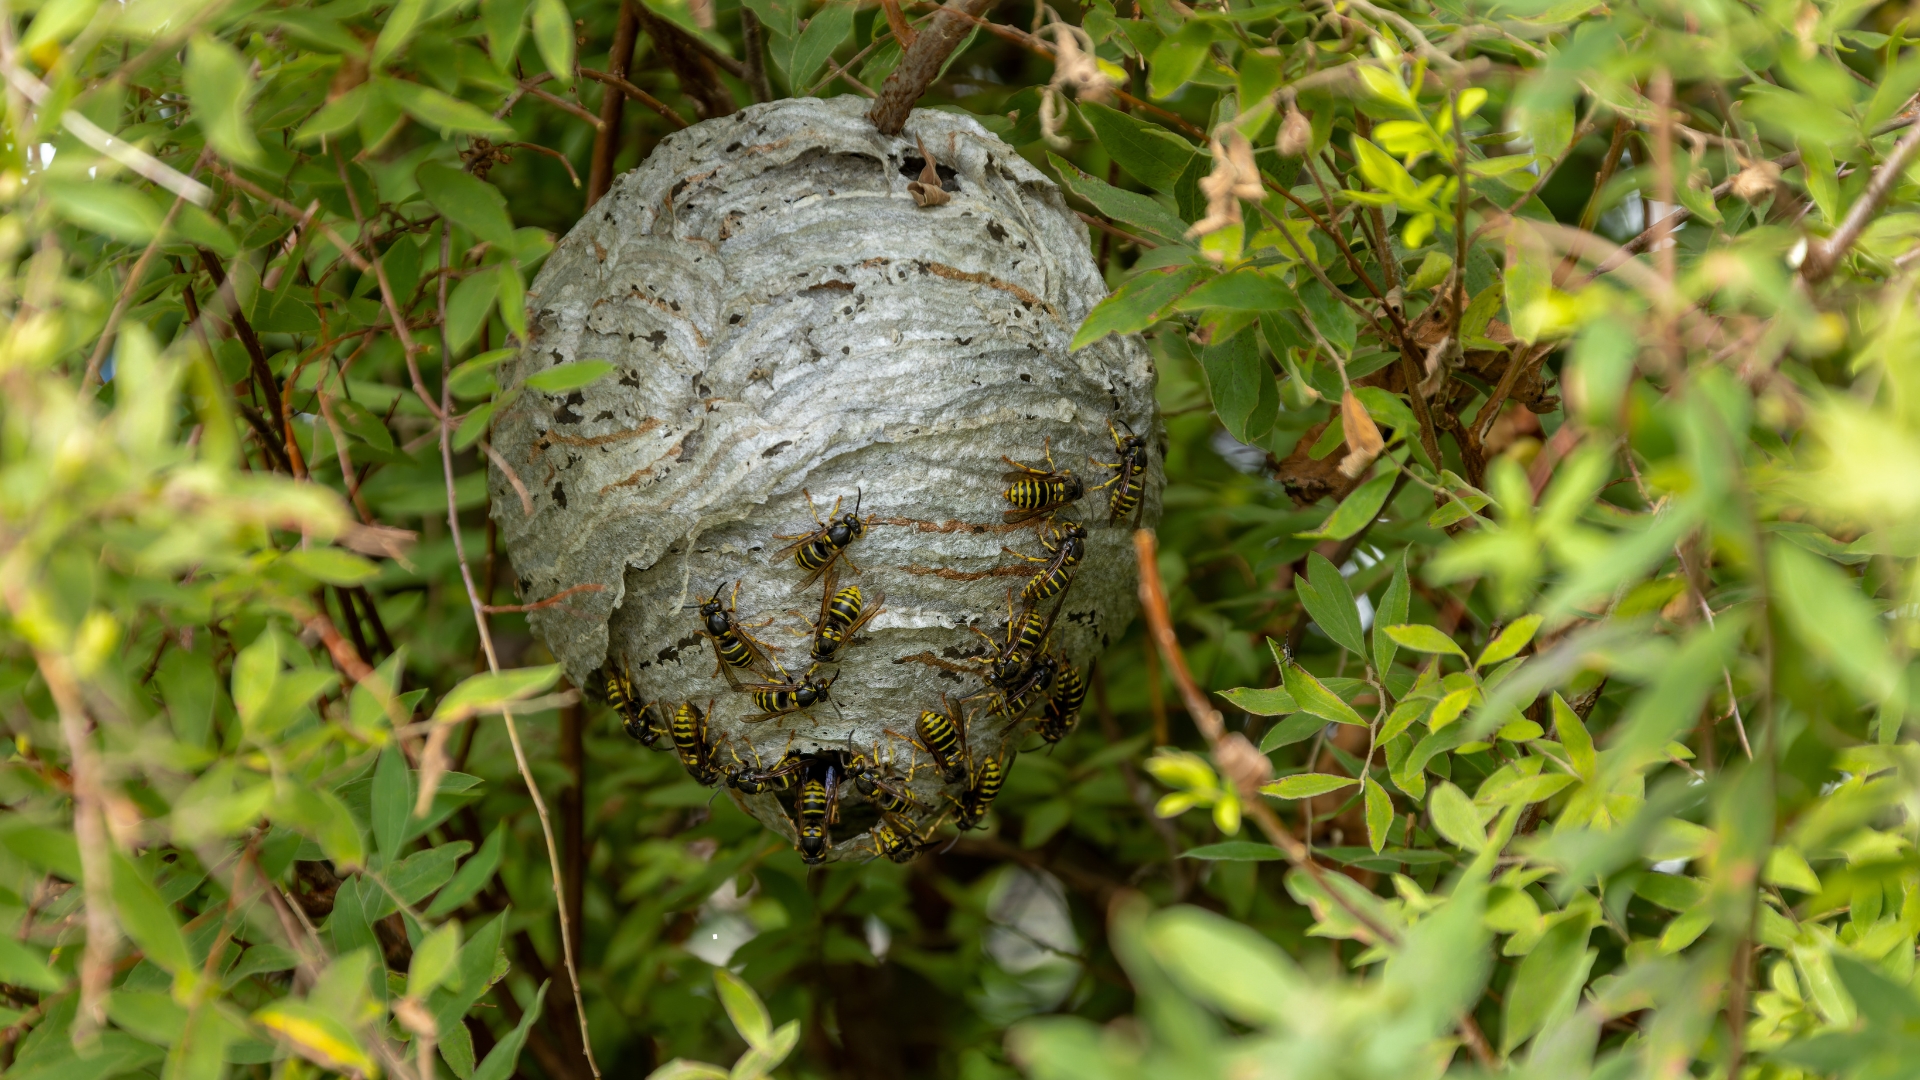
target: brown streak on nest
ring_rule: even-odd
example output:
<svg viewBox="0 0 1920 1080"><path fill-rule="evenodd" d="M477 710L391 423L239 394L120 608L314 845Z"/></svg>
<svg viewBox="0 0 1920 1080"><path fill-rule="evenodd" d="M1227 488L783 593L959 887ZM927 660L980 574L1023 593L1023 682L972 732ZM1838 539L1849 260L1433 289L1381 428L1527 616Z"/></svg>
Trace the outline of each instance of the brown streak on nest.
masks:
<svg viewBox="0 0 1920 1080"><path fill-rule="evenodd" d="M978 675L977 671L939 659L928 649L917 654L896 658L893 663L902 664L915 662L925 664L939 669L964 675Z"/></svg>
<svg viewBox="0 0 1920 1080"><path fill-rule="evenodd" d="M664 301L645 293L636 286L630 289L629 296L653 306L672 318L686 323L698 346L704 349L708 346L708 341L697 325L693 321L674 309Z"/></svg>
<svg viewBox="0 0 1920 1080"><path fill-rule="evenodd" d="M754 154L769 153L784 148L791 142L791 138L783 138L770 143L757 145L745 148L741 153L748 154Z"/></svg>
<svg viewBox="0 0 1920 1080"><path fill-rule="evenodd" d="M891 264L891 259L884 257L872 257L858 264L861 268L872 268L878 266L885 266Z"/></svg>
<svg viewBox="0 0 1920 1080"><path fill-rule="evenodd" d="M981 572L967 572L947 568L927 567L911 565L898 568L908 574L918 576L936 576L944 579L965 582L997 577L1029 576L1032 572L1031 568L1026 566L1004 566Z"/></svg>
<svg viewBox="0 0 1920 1080"><path fill-rule="evenodd" d="M968 522L952 519L940 523L910 518L895 517L878 519L875 524L910 527L924 533L947 533L964 532L976 534L985 533L1003 533L1027 530L1032 527L1031 522L1005 523L982 523Z"/></svg>
<svg viewBox="0 0 1920 1080"><path fill-rule="evenodd" d="M1022 287L993 277L985 273L965 271L939 262L926 262L928 272L945 279L980 284L1008 293L1029 306L1039 306L1058 319L1060 314L1053 306Z"/></svg>
<svg viewBox="0 0 1920 1080"><path fill-rule="evenodd" d="M547 448L556 444L582 448L589 448L643 436L661 424L657 418L647 417L636 429L588 437L576 436L548 431L535 440L529 456L529 460L538 460Z"/></svg>
<svg viewBox="0 0 1920 1080"><path fill-rule="evenodd" d="M855 285L851 282L836 279L826 281L807 287L806 292L824 291L854 291Z"/></svg>
<svg viewBox="0 0 1920 1080"><path fill-rule="evenodd" d="M605 485L597 493L604 495L617 488L635 486L644 478L652 473L653 465L648 465L637 470L624 479Z"/></svg>

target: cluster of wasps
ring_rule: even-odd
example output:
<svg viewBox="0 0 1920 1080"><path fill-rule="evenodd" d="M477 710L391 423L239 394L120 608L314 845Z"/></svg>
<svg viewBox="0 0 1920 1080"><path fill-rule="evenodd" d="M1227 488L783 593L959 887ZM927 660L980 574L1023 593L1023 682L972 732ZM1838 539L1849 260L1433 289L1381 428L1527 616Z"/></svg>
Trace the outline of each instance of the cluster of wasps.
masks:
<svg viewBox="0 0 1920 1080"><path fill-rule="evenodd" d="M941 710L922 710L910 734L886 731L911 752L904 776L879 749L798 753L790 748L773 766L740 757L729 740L711 741L707 725L714 703L683 702L672 708L640 701L625 668L611 663L604 673L606 697L619 713L627 734L650 749L673 750L692 777L707 786L723 783L744 794L791 792L799 852L809 865L825 861L844 788L850 786L879 812L868 833L875 855L905 863L930 844L933 833L950 817L963 832L981 824L1007 776L1004 755L973 759L967 732L984 717L1008 726L1030 722L1049 746L1073 731L1086 695L1085 677L1067 657L1050 647L1053 626L1086 552L1087 531L1059 513L1091 492L1108 491L1109 524L1141 514L1148 463L1147 441L1128 427L1125 436L1109 422L1117 461L1089 463L1114 471L1105 482L1088 489L1072 471L1055 467L1049 442L1043 445L1044 470L1003 456L1010 470L1003 475L1006 523L1032 523L1043 531L1040 555L1002 551L1040 565L1016 595L1009 590L1007 627L998 637L975 628L987 645L969 667L921 657L935 665L983 680L984 689L955 703L943 695ZM776 565L789 559L806 575L791 591L802 594L824 579L818 616L809 621L809 666L800 676L787 672L773 647L753 634L773 621L745 624L735 611L740 582L723 601L724 582L691 606L714 652L717 670L734 692L749 694L757 711L742 722L761 723L826 704L838 711L830 695L840 658L884 605L884 594L840 583L841 569L859 575L848 550L866 535L875 518L861 518L859 494L852 510L842 514L840 498L823 521L810 492L803 491L817 528L805 533L773 537L790 542L772 556ZM922 832L909 819L925 808L907 786L922 768L929 768L963 792Z"/></svg>

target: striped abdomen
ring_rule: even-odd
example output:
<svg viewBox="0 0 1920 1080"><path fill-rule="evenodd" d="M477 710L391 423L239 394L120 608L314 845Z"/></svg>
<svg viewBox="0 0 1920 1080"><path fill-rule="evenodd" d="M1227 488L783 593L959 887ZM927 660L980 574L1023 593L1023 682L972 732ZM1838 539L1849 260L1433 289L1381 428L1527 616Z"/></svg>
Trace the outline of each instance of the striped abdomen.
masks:
<svg viewBox="0 0 1920 1080"><path fill-rule="evenodd" d="M960 760L960 745L959 734L950 716L946 712L922 711L917 727L922 742L935 759L935 764L950 775Z"/></svg>
<svg viewBox="0 0 1920 1080"><path fill-rule="evenodd" d="M795 711L802 707L798 693L791 689L755 691L752 695L753 701L762 712L771 713L783 713Z"/></svg>
<svg viewBox="0 0 1920 1080"><path fill-rule="evenodd" d="M1076 478L1066 477L1041 478L1035 477L1013 481L1003 495L1017 511L1040 511L1072 501L1080 496L1080 485Z"/></svg>
<svg viewBox="0 0 1920 1080"><path fill-rule="evenodd" d="M850 585L836 592L828 605L826 613L826 622L849 626L858 620L864 609L865 597L859 587Z"/></svg>
<svg viewBox="0 0 1920 1080"><path fill-rule="evenodd" d="M840 549L826 536L821 536L800 547L795 555L796 564L803 569L811 571L824 567Z"/></svg>
<svg viewBox="0 0 1920 1080"><path fill-rule="evenodd" d="M754 658L754 654L751 648L739 634L729 627L725 632L715 635L716 646L722 659L731 667L746 668L750 666Z"/></svg>
<svg viewBox="0 0 1920 1080"><path fill-rule="evenodd" d="M1118 520L1132 514L1136 508L1144 492L1144 462L1137 467L1132 467L1131 461L1122 465L1126 475L1115 487L1110 500L1110 520Z"/></svg>
<svg viewBox="0 0 1920 1080"><path fill-rule="evenodd" d="M700 709L689 702L681 705L674 711L670 724L670 734L676 751L684 767L702 783L709 783L713 773L707 751L705 718Z"/></svg>
<svg viewBox="0 0 1920 1080"><path fill-rule="evenodd" d="M874 825L870 831L870 835L874 842L877 854L883 855L896 862L905 862L912 858L915 853L914 845L887 822L883 821Z"/></svg>
<svg viewBox="0 0 1920 1080"><path fill-rule="evenodd" d="M1046 702L1039 732L1048 743L1057 743L1072 731L1077 722L1086 694L1086 685L1076 668L1069 667L1060 675L1058 684Z"/></svg>
<svg viewBox="0 0 1920 1080"><path fill-rule="evenodd" d="M998 758L988 758L979 765L965 799L960 823L963 828L971 829L984 818L990 805L998 793L1004 780L1004 771Z"/></svg>
<svg viewBox="0 0 1920 1080"><path fill-rule="evenodd" d="M800 846L805 862L818 863L824 856L827 845L826 832L830 801L826 784L819 777L810 777L803 783L798 798Z"/></svg>

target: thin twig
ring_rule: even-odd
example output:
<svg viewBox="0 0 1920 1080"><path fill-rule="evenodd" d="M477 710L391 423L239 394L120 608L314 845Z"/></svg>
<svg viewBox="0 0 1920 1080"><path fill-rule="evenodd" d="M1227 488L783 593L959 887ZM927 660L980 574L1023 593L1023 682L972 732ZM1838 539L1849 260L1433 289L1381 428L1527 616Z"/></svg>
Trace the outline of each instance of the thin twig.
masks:
<svg viewBox="0 0 1920 1080"><path fill-rule="evenodd" d="M1920 126L1916 126L1900 139L1876 171L1832 235L1823 242L1811 244L1800 270L1801 276L1810 283L1819 283L1831 275L1841 259L1865 230L1905 173L1920 148Z"/></svg>
<svg viewBox="0 0 1920 1080"><path fill-rule="evenodd" d="M526 92L575 116L592 125L597 131L603 129L605 125L601 118L582 106L553 94L541 87L524 81L521 86Z"/></svg>
<svg viewBox="0 0 1920 1080"><path fill-rule="evenodd" d="M566 155L553 149L536 144L524 142L504 142L493 145L507 147L512 147L534 151L555 158L562 163L569 175L574 187L577 189L583 186L579 176Z"/></svg>
<svg viewBox="0 0 1920 1080"><path fill-rule="evenodd" d="M209 206L214 192L206 185L181 173L123 139L115 137L77 111L69 110L60 115L61 125L91 148L168 191L201 207ZM7 81L37 106L42 106L53 91L13 62L3 65Z"/></svg>
<svg viewBox="0 0 1920 1080"><path fill-rule="evenodd" d="M600 592L605 590L606 586L595 583L587 583L571 587L543 600L534 603L510 605L484 605L483 610L489 614L500 613L521 613L539 610L558 604L570 596L583 592Z"/></svg>
<svg viewBox="0 0 1920 1080"><path fill-rule="evenodd" d="M486 605L478 589L465 553L459 518L452 454L452 404L449 375L451 350L446 335L448 292L446 271L450 262L450 226L442 221L441 266L437 300L440 319L442 372L439 432L440 453L447 496L448 522L456 557L490 673L499 673L500 665L487 620ZM595 1080L602 1076L594 1055L575 953L575 929L568 918L560 854L547 805L533 774L512 709L502 708L501 712L520 776L527 788L543 832L557 904L564 962L570 982L585 1056Z"/></svg>
<svg viewBox="0 0 1920 1080"><path fill-rule="evenodd" d="M951 0L935 13L909 46L904 46L901 59L885 81L868 115L880 134L898 137L918 100L938 76L949 56L967 38L982 12L989 6L990 0Z"/></svg>
<svg viewBox="0 0 1920 1080"><path fill-rule="evenodd" d="M688 121L672 108L626 79L611 73L605 73L582 67L578 72L584 77L606 84L619 90L629 97L648 107L680 128L689 126Z"/></svg>
<svg viewBox="0 0 1920 1080"><path fill-rule="evenodd" d="M600 115L603 124L596 133L590 164L586 205L591 206L604 196L612 181L614 161L619 154L625 96L617 87L611 87L603 93ZM624 79L630 69L638 34L638 19L630 7L622 3L608 60L611 75Z"/></svg>
<svg viewBox="0 0 1920 1080"><path fill-rule="evenodd" d="M140 283L186 201L185 195L175 198L155 235L134 264L87 363L81 385L82 396L92 397L97 390L101 368L120 323L138 291ZM204 150L189 174L196 172L210 156L211 150Z"/></svg>

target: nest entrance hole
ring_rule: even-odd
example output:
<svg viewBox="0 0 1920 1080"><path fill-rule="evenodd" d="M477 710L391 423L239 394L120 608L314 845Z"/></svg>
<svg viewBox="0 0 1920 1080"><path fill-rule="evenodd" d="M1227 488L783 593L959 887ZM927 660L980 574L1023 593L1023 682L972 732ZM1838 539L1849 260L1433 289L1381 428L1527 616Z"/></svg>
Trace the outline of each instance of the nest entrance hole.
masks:
<svg viewBox="0 0 1920 1080"><path fill-rule="evenodd" d="M940 179L941 190L951 193L959 192L960 188L957 171L953 167L935 162L935 170ZM915 154L910 154L903 159L899 169L900 174L910 180L919 180L925 168L925 159Z"/></svg>

